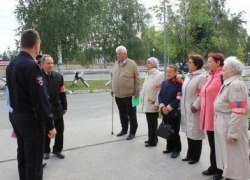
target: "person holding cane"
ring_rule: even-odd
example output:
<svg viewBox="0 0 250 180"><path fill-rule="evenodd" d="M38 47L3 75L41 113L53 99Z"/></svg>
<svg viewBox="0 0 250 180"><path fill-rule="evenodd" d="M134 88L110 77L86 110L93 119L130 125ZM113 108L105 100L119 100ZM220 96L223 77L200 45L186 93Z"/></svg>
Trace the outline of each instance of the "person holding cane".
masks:
<svg viewBox="0 0 250 180"><path fill-rule="evenodd" d="M130 125L130 131L127 137L127 141L132 139L136 137L135 136L138 125L137 121L136 108L132 106L132 96L138 98L140 90L140 80L137 65L135 62L127 57L127 50L124 46L120 46L116 48L116 52L117 60L114 64L112 68L111 77L112 75L111 82L111 96L115 96L115 100L118 107L122 129L116 136L121 136L127 134L128 128L129 123Z"/></svg>

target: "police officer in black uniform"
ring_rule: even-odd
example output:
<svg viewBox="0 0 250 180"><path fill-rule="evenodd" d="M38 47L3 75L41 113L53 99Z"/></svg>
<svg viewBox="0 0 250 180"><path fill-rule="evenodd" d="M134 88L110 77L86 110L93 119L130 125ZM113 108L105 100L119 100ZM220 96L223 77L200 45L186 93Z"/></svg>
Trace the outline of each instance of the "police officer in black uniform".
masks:
<svg viewBox="0 0 250 180"><path fill-rule="evenodd" d="M62 75L60 73L53 71L54 63L53 58L49 55L44 55L42 56L41 61L41 66L45 80L47 88L49 95L49 97L52 108L54 123L57 132L52 152L60 159L64 159L64 155L61 153L63 148L63 142L64 124L63 115L66 113L67 109L67 102L64 84L64 80ZM50 139L51 138L45 137L44 158L45 159L49 159L49 153L51 152L50 145Z"/></svg>
<svg viewBox="0 0 250 180"><path fill-rule="evenodd" d="M34 58L39 54L40 48L40 38L38 32L32 29L28 29L23 32L21 36L21 46L22 50L16 58L12 61L11 61L6 70L6 76L9 93L10 105L13 109L12 113L10 113L10 120L17 137L17 146L18 144L17 153L18 167L20 180L41 180L43 177L43 172L42 165L43 155L45 126L49 130L48 137L53 138L56 133L53 122L51 109L45 89L42 73Z"/></svg>

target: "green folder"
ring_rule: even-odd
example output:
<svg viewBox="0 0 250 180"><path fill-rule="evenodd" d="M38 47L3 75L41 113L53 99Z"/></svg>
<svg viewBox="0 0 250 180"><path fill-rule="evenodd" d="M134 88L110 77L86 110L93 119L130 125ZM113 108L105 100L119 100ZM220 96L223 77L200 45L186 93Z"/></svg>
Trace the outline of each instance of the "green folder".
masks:
<svg viewBox="0 0 250 180"><path fill-rule="evenodd" d="M138 96L132 96L132 106L135 107L140 103L140 97Z"/></svg>

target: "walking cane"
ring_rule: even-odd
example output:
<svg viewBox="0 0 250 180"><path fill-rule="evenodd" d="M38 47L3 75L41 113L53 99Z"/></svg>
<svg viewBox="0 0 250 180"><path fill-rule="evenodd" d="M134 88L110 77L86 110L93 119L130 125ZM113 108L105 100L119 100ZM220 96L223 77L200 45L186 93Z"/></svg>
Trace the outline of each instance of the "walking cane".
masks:
<svg viewBox="0 0 250 180"><path fill-rule="evenodd" d="M111 135L113 135L113 124L114 110L114 96L112 94L112 128Z"/></svg>

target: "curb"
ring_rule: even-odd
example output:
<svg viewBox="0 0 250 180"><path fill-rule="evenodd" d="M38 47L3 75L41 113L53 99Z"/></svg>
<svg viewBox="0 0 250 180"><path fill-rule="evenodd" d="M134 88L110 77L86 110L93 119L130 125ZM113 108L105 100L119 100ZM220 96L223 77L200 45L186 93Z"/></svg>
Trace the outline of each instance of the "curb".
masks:
<svg viewBox="0 0 250 180"><path fill-rule="evenodd" d="M73 92L70 90L66 90L66 93L70 95L79 94L94 93L108 92L111 90L109 89L98 89L94 90L77 90Z"/></svg>

